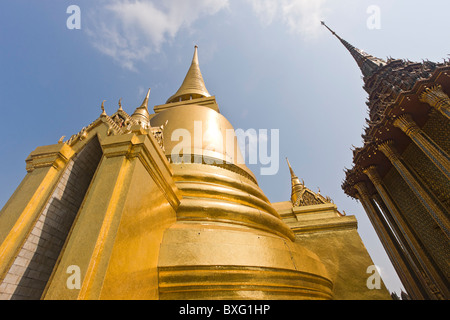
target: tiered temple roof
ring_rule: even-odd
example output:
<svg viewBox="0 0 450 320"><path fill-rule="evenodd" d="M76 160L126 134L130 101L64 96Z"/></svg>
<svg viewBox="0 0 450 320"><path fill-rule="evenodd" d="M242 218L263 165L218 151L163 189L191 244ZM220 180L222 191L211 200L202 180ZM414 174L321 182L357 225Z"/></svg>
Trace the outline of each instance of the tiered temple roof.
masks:
<svg viewBox="0 0 450 320"><path fill-rule="evenodd" d="M450 87L450 60L445 60L441 63L429 61L415 62L408 60L390 58L385 60L372 56L353 46L339 36L323 22L321 23L347 48L357 63L362 72L364 84L363 88L368 94L367 102L369 117L366 121L366 125L362 134L363 147L353 147L353 168L345 170L346 176L342 186L347 194L354 197L355 191L353 187L358 181L369 179L362 173L362 169L375 164L379 167L382 173L386 173L391 164L378 150L378 146L382 141L395 140L401 152L409 144L409 140L393 123L395 119L406 112L412 115L418 124L422 125L426 122L430 109L429 105L420 101L420 93L430 87L437 82L446 87Z"/></svg>

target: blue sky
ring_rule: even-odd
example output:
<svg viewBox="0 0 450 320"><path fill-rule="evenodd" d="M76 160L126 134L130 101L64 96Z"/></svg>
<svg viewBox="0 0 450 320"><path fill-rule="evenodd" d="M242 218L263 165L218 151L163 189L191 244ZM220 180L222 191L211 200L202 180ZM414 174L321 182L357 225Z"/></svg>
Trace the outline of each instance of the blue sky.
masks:
<svg viewBox="0 0 450 320"><path fill-rule="evenodd" d="M362 146L361 135L367 114L361 73L349 53L320 23L322 19L342 37L357 47L381 58L390 56L418 61L425 59L440 61L448 56L450 44L447 40L449 2L433 0L426 1L304 0L219 0L111 1L2 0L0 4L0 97L3 137L0 142L0 208L4 205L25 175L25 159L37 146L55 144L62 135L69 137L99 117L101 100L106 100L105 109L111 115L117 108L117 101L121 97L124 109L131 113L142 101L148 88L152 88L150 106L162 104L178 89L191 62L194 45L198 45L201 70L208 90L217 100L222 114L238 129L280 129L280 168L277 175L259 176L259 166L249 166L257 176L260 186L272 202L290 200L290 175L283 158L288 157L296 173L308 187L332 198L340 210L357 217L361 237L390 291L400 292L401 286L360 204L346 196L341 189L345 167L351 167L352 157L351 146ZM81 8L81 29L67 29L66 22L70 15L66 11L71 4ZM379 10L379 27L372 29L366 24L372 13L366 10L374 4Z"/></svg>

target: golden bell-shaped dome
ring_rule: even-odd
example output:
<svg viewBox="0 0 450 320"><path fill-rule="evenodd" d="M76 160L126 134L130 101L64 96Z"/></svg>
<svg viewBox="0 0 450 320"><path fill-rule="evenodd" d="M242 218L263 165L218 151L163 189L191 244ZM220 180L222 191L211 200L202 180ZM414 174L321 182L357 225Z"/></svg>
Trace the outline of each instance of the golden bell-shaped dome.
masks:
<svg viewBox="0 0 450 320"><path fill-rule="evenodd" d="M194 56L190 67L184 80L181 86L175 94L166 101L169 103L200 98L207 97L211 96L206 88L199 66L198 57L198 48L199 47L195 46Z"/></svg>
<svg viewBox="0 0 450 320"><path fill-rule="evenodd" d="M196 47L192 64L180 89L166 104L158 107L158 111L150 120L151 127L158 127L165 124L163 135L165 154L169 161L175 183L181 195L180 204L176 211L177 222L164 231L158 259L159 299L216 299L220 300L237 299L306 299L312 297L323 299L332 299L332 283L325 267L318 256L295 242L295 235L291 228L286 224L259 187L255 176L246 165L240 150L233 126L227 119L216 110L204 104L209 96L200 73Z"/></svg>

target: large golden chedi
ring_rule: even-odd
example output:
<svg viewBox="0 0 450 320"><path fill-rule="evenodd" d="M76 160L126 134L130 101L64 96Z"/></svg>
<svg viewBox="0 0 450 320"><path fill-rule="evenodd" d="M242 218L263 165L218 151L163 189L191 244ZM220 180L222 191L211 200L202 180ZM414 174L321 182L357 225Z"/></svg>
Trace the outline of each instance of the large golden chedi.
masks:
<svg viewBox="0 0 450 320"><path fill-rule="evenodd" d="M232 125L220 113L215 98L208 93L200 71L196 46L192 64L179 90L164 105L154 106L154 115L148 112L149 92L141 106L130 116L120 107L114 115L108 116L104 109L99 118L66 141L60 140L58 144L37 148L27 159L27 176L0 213L0 298L5 299L390 299L384 284L373 291L367 285L367 268L373 264L356 231L356 218L340 214L330 200L306 188L292 172L293 193L291 201L271 204L258 185L255 176L243 163Z"/></svg>

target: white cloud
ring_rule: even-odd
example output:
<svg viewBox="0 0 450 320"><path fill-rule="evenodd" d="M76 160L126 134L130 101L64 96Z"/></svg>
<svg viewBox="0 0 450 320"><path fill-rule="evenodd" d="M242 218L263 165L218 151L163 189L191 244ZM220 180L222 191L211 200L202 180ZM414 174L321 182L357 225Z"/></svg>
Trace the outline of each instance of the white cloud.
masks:
<svg viewBox="0 0 450 320"><path fill-rule="evenodd" d="M246 0L251 3L253 10L263 23L267 25L271 23L276 19L280 19L288 28L289 32L299 34L305 38L314 38L318 35L321 28L320 21L324 19L325 11L324 7L326 0Z"/></svg>
<svg viewBox="0 0 450 320"><path fill-rule="evenodd" d="M194 22L203 16L212 15L229 6L228 0L166 0L162 1L142 0L114 0L105 2L94 12L90 16L89 27L86 31L90 35L93 45L101 52L113 58L127 68L133 70L136 62L145 59L150 53L159 51L162 44L174 38L180 29L191 26Z"/></svg>
<svg viewBox="0 0 450 320"><path fill-rule="evenodd" d="M279 2L281 2L278 0L246 0L251 3L253 10L260 19L265 25L268 25L272 23L276 16L278 11Z"/></svg>
<svg viewBox="0 0 450 320"><path fill-rule="evenodd" d="M316 37L321 27L320 21L324 19L324 11L323 6L326 0L294 0L292 1L283 1L282 9L284 22L285 22L291 32L298 33L306 37Z"/></svg>
<svg viewBox="0 0 450 320"><path fill-rule="evenodd" d="M229 7L229 3L233 1L241 6L243 0L166 0L162 1L154 0L104 0L98 2L97 7L88 16L88 23L84 25L94 47L104 54L111 57L127 69L134 70L136 62L144 61L149 54L158 52L163 44L172 41L181 29L188 28L203 17L213 15L222 10ZM285 24L289 32L299 34L305 38L313 38L317 36L321 27L320 22L324 14L324 5L327 0L247 0L256 16L267 26L278 20Z"/></svg>

